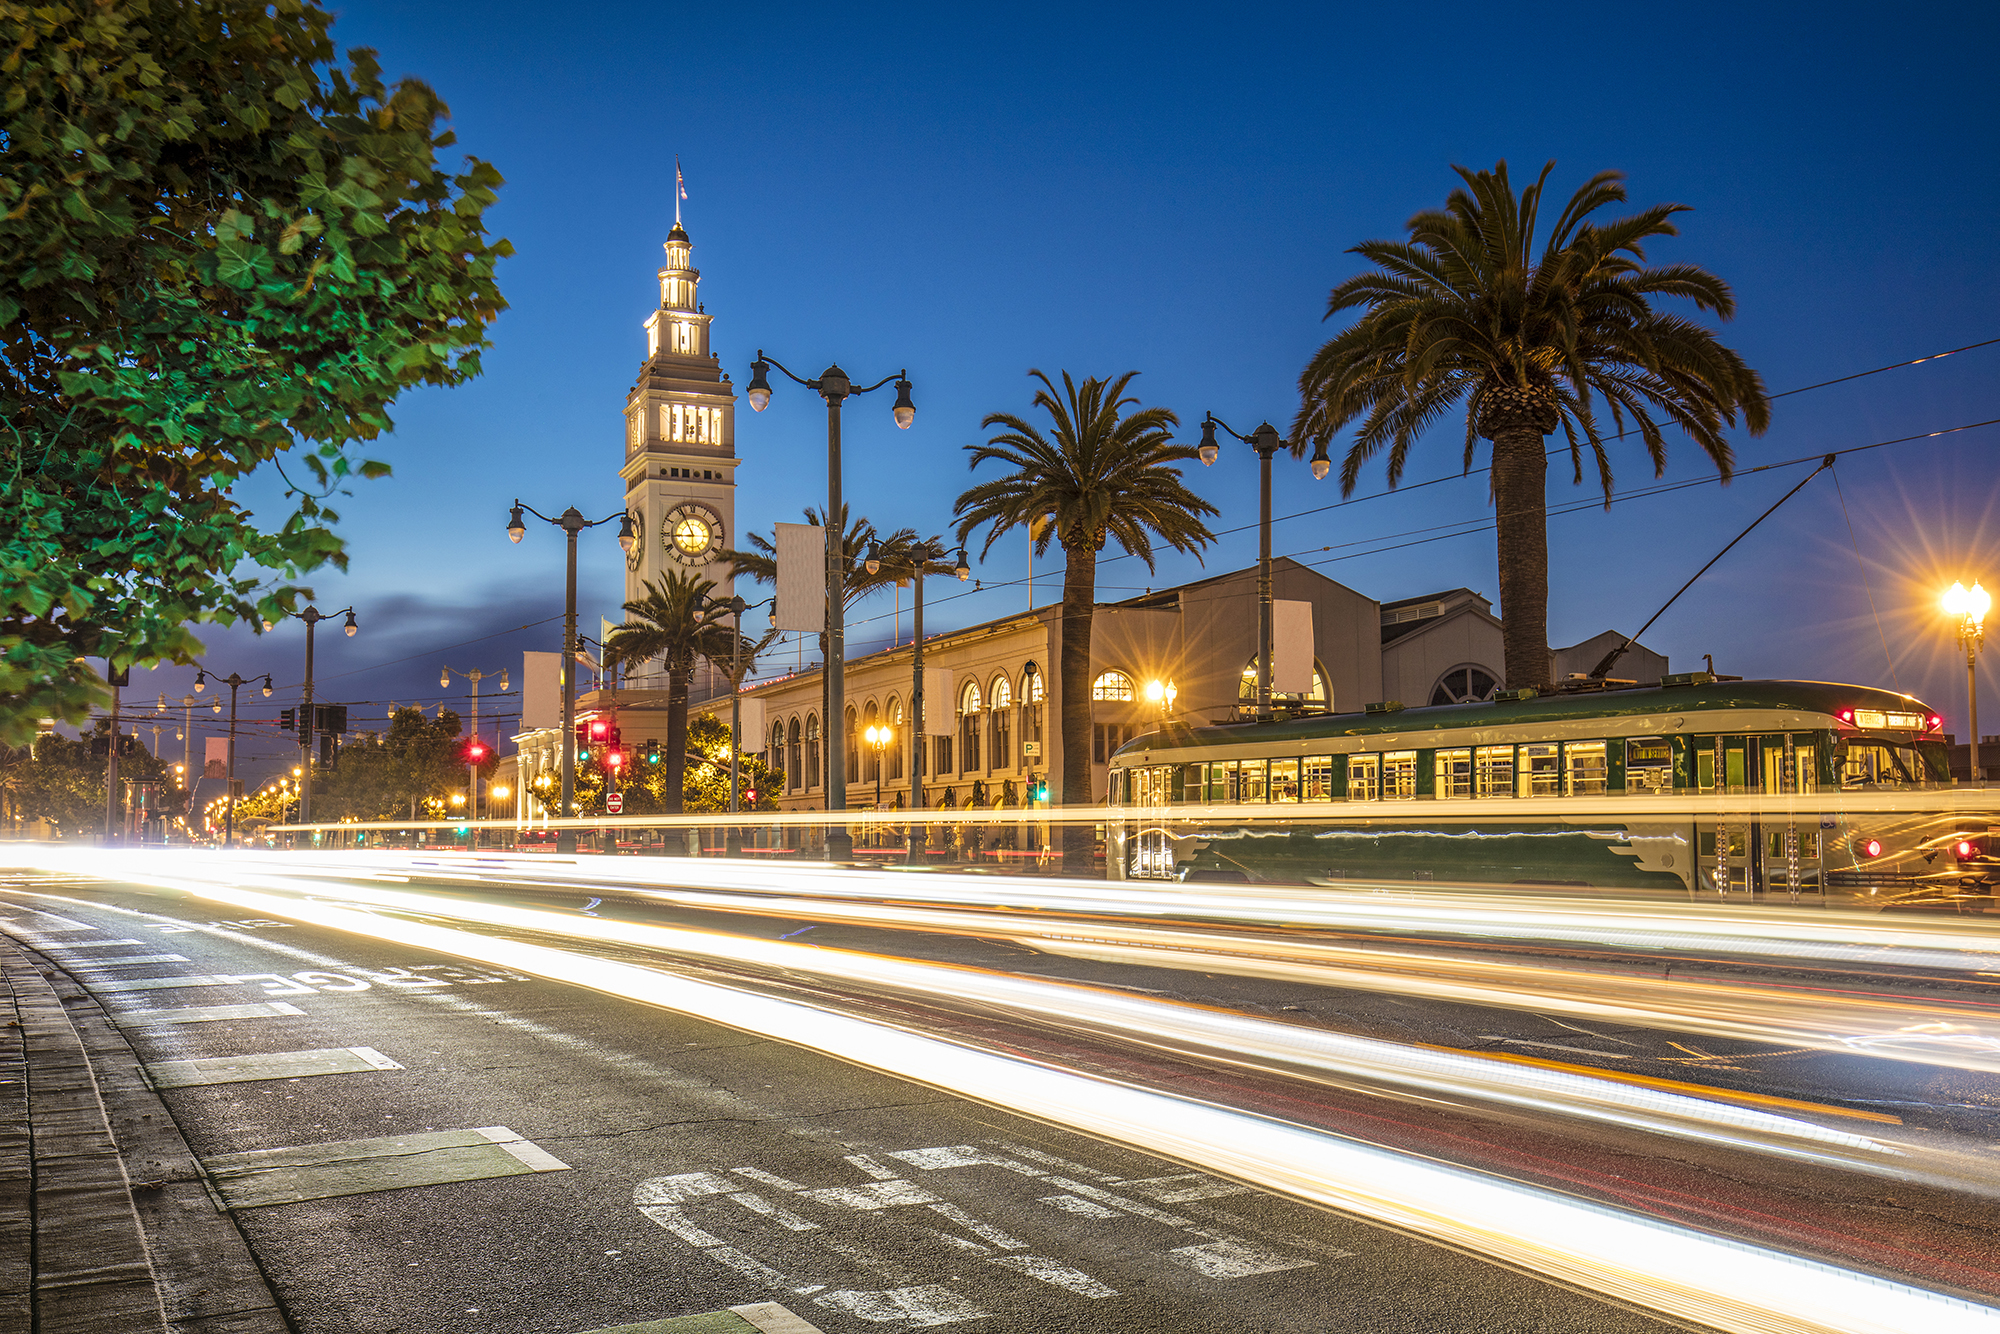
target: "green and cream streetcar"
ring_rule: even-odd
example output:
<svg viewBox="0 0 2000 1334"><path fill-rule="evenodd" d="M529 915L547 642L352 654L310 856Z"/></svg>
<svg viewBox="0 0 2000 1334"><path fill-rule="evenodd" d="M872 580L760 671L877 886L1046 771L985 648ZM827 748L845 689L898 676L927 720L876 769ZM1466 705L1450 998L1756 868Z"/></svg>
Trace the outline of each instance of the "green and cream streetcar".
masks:
<svg viewBox="0 0 2000 1334"><path fill-rule="evenodd" d="M1948 876L1953 884L1976 881L1987 865L1987 826L1933 795L1950 784L1941 717L1913 698L1872 688L1817 682L1720 680L1698 672L1642 688L1569 683L1548 693L1512 692L1493 701L1411 709L1383 703L1364 712L1203 727L1173 725L1130 741L1109 760L1115 875L1196 880L1269 880L1308 883L1425 881L1657 890L1722 897L1805 896L1807 901L1890 896Z"/></svg>

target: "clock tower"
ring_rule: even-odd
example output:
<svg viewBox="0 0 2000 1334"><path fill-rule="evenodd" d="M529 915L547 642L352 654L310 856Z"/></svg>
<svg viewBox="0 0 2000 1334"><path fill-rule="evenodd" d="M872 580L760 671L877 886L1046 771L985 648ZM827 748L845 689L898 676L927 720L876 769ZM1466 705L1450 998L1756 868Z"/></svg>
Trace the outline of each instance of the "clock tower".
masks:
<svg viewBox="0 0 2000 1334"><path fill-rule="evenodd" d="M740 543L734 520L734 390L710 348L710 319L698 298L699 271L691 266L691 241L677 218L665 244L665 264L658 272L660 306L644 323L649 352L625 405L626 450L623 470L627 508L633 515L642 540L628 559L625 600L642 599L646 582L662 582L670 569L689 572L714 583L717 598L733 594L733 578L717 554Z"/></svg>

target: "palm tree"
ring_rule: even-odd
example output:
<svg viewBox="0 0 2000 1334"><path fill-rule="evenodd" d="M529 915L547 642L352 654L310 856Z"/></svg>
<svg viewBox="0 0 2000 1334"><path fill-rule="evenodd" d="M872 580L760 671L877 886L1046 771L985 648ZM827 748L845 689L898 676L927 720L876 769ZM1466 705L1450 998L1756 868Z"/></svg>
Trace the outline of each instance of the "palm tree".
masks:
<svg viewBox="0 0 2000 1334"><path fill-rule="evenodd" d="M1469 473L1480 437L1489 441L1508 685L1516 688L1549 684L1545 436L1562 426L1578 485L1582 480L1581 445L1589 443L1608 506L1614 479L1592 400L1607 404L1617 437L1637 431L1659 476L1667 463L1660 418L1697 440L1727 482L1734 454L1722 431L1741 415L1753 435L1766 430L1770 410L1761 377L1701 324L1651 308L1652 297L1684 298L1726 320L1736 305L1727 284L1697 265L1644 267L1646 239L1679 234L1669 219L1689 206L1663 203L1602 224L1588 221L1600 208L1627 200L1621 172L1602 171L1580 187L1565 205L1537 258L1534 252L1538 211L1553 161L1517 196L1502 160L1491 173L1455 168L1466 186L1452 191L1443 210L1422 212L1408 222L1409 241L1370 241L1352 250L1378 266L1333 288L1326 316L1360 307L1361 318L1318 350L1300 377L1302 404L1290 438L1295 455L1361 419L1342 469L1343 494L1352 494L1364 463L1386 447L1389 485L1398 485L1412 443L1460 401L1466 405L1464 466Z"/></svg>
<svg viewBox="0 0 2000 1334"><path fill-rule="evenodd" d="M628 620L609 635L605 645L607 664L636 664L663 657L669 680L663 793L668 813L677 814L682 810L686 755L688 694L696 658L731 654L735 644L726 609L709 600L715 583L685 571L668 571L662 583L644 582L645 596L622 604Z"/></svg>
<svg viewBox="0 0 2000 1334"><path fill-rule="evenodd" d="M989 413L981 428L1005 427L984 444L968 445L971 469L990 459L1013 468L1011 473L971 487L955 502L960 542L981 525L990 525L982 557L1006 531L1027 526L1037 555L1057 540L1066 556L1058 690L1063 755L1062 800L1067 806L1091 803L1091 638L1097 556L1109 537L1154 569L1153 534L1176 550L1195 554L1214 537L1200 520L1218 511L1184 486L1174 462L1197 458L1196 448L1175 443L1167 430L1179 420L1165 408L1143 408L1124 392L1136 371L1109 381L1087 378L1078 385L1065 370L1061 394L1046 373L1029 372L1040 384L1032 403L1047 412L1053 428L1049 436L1015 414ZM1064 871L1075 875L1089 872L1087 830L1074 825L1065 831Z"/></svg>

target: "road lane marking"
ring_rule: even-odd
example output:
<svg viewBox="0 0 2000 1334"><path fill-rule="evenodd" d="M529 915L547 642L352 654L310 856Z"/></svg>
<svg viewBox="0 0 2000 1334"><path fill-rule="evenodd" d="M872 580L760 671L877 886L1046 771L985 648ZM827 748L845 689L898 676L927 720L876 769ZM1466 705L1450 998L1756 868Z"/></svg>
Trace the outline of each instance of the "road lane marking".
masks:
<svg viewBox="0 0 2000 1334"><path fill-rule="evenodd" d="M586 1331L581 1334L824 1334L818 1329L778 1303L762 1302L731 1307L724 1310Z"/></svg>
<svg viewBox="0 0 2000 1334"><path fill-rule="evenodd" d="M565 1165L505 1127L486 1128L334 1142L218 1155L202 1161L228 1209L242 1209L367 1193L568 1169Z"/></svg>
<svg viewBox="0 0 2000 1334"><path fill-rule="evenodd" d="M816 1303L872 1323L899 1323L907 1327L922 1328L987 1318L991 1314L945 1286L935 1284L876 1291L836 1290L814 1297Z"/></svg>
<svg viewBox="0 0 2000 1334"><path fill-rule="evenodd" d="M231 1005L112 1012L111 1017L120 1027L139 1027L168 1024L209 1022L279 1016L301 1016L307 1012L284 1002L274 1001Z"/></svg>
<svg viewBox="0 0 2000 1334"><path fill-rule="evenodd" d="M172 1088L296 1078L319 1075L405 1069L401 1065L368 1046L203 1058L167 1060L145 1066L156 1087Z"/></svg>
<svg viewBox="0 0 2000 1334"><path fill-rule="evenodd" d="M112 968L126 965L160 963L189 962L188 956L169 953L128 956L113 958L91 958L64 961L66 967L81 971Z"/></svg>
<svg viewBox="0 0 2000 1334"><path fill-rule="evenodd" d="M1022 1273L1037 1280L1094 1300L1118 1295L1115 1290L1089 1276L1046 1257L1029 1255L991 1257L988 1263Z"/></svg>
<svg viewBox="0 0 2000 1334"><path fill-rule="evenodd" d="M1316 1261L1281 1255L1233 1238L1223 1238L1203 1244L1174 1248L1168 1252L1170 1257L1205 1277L1225 1280L1318 1265Z"/></svg>
<svg viewBox="0 0 2000 1334"><path fill-rule="evenodd" d="M240 979L230 976L185 975L164 977L91 981L87 988L94 993L120 993L216 986L237 985Z"/></svg>
<svg viewBox="0 0 2000 1334"><path fill-rule="evenodd" d="M52 942L47 948L52 952L65 952L77 950L124 946L143 945L147 942L135 939L111 939L68 942Z"/></svg>
<svg viewBox="0 0 2000 1334"><path fill-rule="evenodd" d="M1226 1181L1199 1173L1187 1173L1148 1179L1129 1179L1117 1184L1140 1192L1164 1204L1189 1202L1251 1193L1251 1188L1234 1182Z"/></svg>
<svg viewBox="0 0 2000 1334"><path fill-rule="evenodd" d="M1612 1053L1570 1045L1494 1035L1481 1035L1482 1040L1498 1041L1506 1044L1532 1047L1613 1060L1630 1060L1635 1058L1632 1053Z"/></svg>

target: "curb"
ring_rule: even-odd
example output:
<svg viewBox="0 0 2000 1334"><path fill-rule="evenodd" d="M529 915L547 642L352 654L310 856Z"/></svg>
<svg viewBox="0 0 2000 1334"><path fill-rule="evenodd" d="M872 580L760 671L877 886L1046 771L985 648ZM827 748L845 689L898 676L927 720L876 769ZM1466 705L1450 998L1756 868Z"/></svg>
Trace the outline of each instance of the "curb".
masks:
<svg viewBox="0 0 2000 1334"><path fill-rule="evenodd" d="M93 1146L102 1190L118 1194L122 1245L135 1249L144 1269L145 1318L124 1315L122 1307L93 1306L79 1322L63 1325L38 1306L42 1331L80 1330L163 1331L167 1334L288 1334L292 1329L231 1216L218 1210L203 1173L131 1047L98 1002L62 970L17 940L0 942L0 969L20 997L41 994L43 1019L64 1048L67 1065L89 1083L95 1122ZM27 1064L31 1134L36 1145L31 1171L43 1177L44 1112L32 1096L37 1084L49 1078L31 1047ZM40 1302L52 1252L37 1234L33 1281ZM96 1241L84 1243L86 1254L97 1250Z"/></svg>

